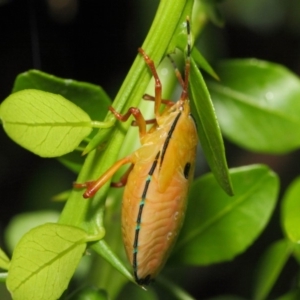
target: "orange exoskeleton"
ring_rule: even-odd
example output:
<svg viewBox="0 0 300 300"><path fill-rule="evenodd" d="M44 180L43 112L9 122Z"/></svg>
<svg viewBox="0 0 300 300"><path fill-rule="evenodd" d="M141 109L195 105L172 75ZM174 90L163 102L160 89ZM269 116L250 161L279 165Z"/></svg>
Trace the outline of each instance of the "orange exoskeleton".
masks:
<svg viewBox="0 0 300 300"><path fill-rule="evenodd" d="M133 271L136 282L141 285L149 284L163 267L175 242L183 222L186 209L187 197L190 184L193 179L197 144L198 140L195 123L191 115L188 94L188 84L190 68L190 43L189 23L187 19L188 42L184 81L177 70L176 74L182 86L181 98L176 103L161 99L162 86L153 62L143 50L139 49L140 53L149 67L155 80L155 96L144 95L144 99L155 101L155 118L153 127L147 132L146 127L147 122L138 108L130 108L125 115L118 114L111 106L110 109L119 120L126 121L132 114L135 119L135 123L139 128L141 147L130 155L118 161L97 180L82 184L74 184L78 187L88 187L83 197L88 198L93 196L97 191L123 164L131 163L130 167L119 183L111 184L119 187L125 185L122 207L122 227L123 239L128 259L133 267ZM161 102L167 105L161 114L160 112Z"/></svg>

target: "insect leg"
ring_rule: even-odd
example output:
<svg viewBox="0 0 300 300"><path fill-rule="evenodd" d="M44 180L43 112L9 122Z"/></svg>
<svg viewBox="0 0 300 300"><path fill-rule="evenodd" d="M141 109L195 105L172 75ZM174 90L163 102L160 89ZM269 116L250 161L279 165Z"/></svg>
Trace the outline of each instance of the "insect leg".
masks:
<svg viewBox="0 0 300 300"><path fill-rule="evenodd" d="M155 109L154 107L155 112L155 116L157 117L161 114L159 112L160 106L162 99L161 100L162 89L161 82L157 73L156 68L153 61L150 58L141 47L137 50L142 54L145 61L149 67L151 71L155 81Z"/></svg>
<svg viewBox="0 0 300 300"><path fill-rule="evenodd" d="M89 181L85 183L75 183L72 185L76 188L87 188L84 194L83 195L84 198L90 198L95 195L96 192L112 177L119 168L125 164L130 163L131 161L131 156L128 156L118 161L95 181Z"/></svg>
<svg viewBox="0 0 300 300"><path fill-rule="evenodd" d="M187 56L185 66L185 74L184 81L181 74L175 62L169 54L167 55L172 64L174 68L175 74L182 88L181 100L186 100L188 97L188 85L190 69L190 65L191 45L191 38L190 25L189 18L188 16L186 20L187 34Z"/></svg>
<svg viewBox="0 0 300 300"><path fill-rule="evenodd" d="M161 98L161 103L162 103L167 106L170 107L174 105L174 102L170 100L162 99ZM152 96L148 94L144 94L143 97L144 100L151 101L155 101L155 97ZM155 119L148 119L150 120L145 120L146 124L157 124L157 120ZM133 121L131 125L133 126L137 126L138 125L136 121Z"/></svg>
<svg viewBox="0 0 300 300"><path fill-rule="evenodd" d="M122 176L119 182L113 182L111 183L111 187L114 187L119 188L125 186L127 182L128 177L134 166L134 164L131 164L129 168L127 170Z"/></svg>
<svg viewBox="0 0 300 300"><path fill-rule="evenodd" d="M114 114L117 119L124 122L128 120L128 119L132 114L135 119L135 126L136 124L139 128L139 133L141 139L146 133L146 122L142 114L138 108L130 107L127 112L123 115L117 112L113 107L109 107L109 110Z"/></svg>
<svg viewBox="0 0 300 300"><path fill-rule="evenodd" d="M156 119L148 119L150 120L145 120L145 123L148 124L156 124L157 123ZM136 121L132 121L131 126L138 126L137 122Z"/></svg>
<svg viewBox="0 0 300 300"><path fill-rule="evenodd" d="M161 103L162 103L170 107L174 105L174 102L170 100L165 99L161 99ZM155 97L152 96L148 94L144 94L143 97L144 100L149 101L155 101Z"/></svg>

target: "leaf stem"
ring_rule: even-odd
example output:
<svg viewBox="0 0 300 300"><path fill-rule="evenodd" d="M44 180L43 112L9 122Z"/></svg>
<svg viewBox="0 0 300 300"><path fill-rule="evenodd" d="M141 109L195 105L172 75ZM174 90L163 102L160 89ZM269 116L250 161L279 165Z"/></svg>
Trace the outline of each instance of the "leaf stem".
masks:
<svg viewBox="0 0 300 300"><path fill-rule="evenodd" d="M108 128L112 127L115 123L115 120L110 121L103 122L97 121L91 121L91 127L96 128Z"/></svg>

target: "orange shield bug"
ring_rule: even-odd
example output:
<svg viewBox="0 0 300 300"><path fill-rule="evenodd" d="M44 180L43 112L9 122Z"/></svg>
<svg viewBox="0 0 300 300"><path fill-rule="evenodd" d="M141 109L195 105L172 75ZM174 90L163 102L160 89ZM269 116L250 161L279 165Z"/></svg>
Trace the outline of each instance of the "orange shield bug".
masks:
<svg viewBox="0 0 300 300"><path fill-rule="evenodd" d="M131 108L122 116L111 107L108 109L121 121L126 121L132 114L135 119L135 123L139 128L141 147L130 155L118 161L97 180L81 184L75 184L75 187L86 187L85 198L92 197L97 191L123 164L131 163L130 167L119 183L111 184L117 187L125 185L122 207L122 227L123 239L127 256L132 266L135 279L138 284L143 285L149 284L163 267L176 240L184 218L189 187L193 178L196 154L196 149L198 141L195 123L191 115L188 94L188 85L190 66L190 37L189 22L187 18L187 31L188 35L187 56L185 66L185 74L184 81L177 69L176 74L182 86L181 98L176 103L161 99L162 86L153 62L143 49L139 49L155 80L155 96L144 95L144 99L155 101L155 120L147 122L138 108ZM155 123L147 133L146 123L152 123ZM161 114L160 110L162 103L167 105Z"/></svg>

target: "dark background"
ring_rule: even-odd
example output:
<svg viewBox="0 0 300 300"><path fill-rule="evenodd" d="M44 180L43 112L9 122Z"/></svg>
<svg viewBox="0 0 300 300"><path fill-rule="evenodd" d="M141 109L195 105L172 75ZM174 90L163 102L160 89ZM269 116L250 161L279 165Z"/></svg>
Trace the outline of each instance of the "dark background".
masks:
<svg viewBox="0 0 300 300"><path fill-rule="evenodd" d="M20 73L34 68L61 77L90 82L102 86L113 99L147 33L159 1L155 0L106 1L92 0L70 0L66 1L44 0L24 0L6 1L0 0L0 102L10 94L15 77ZM220 29L211 24L206 28L198 43L198 48L212 64L222 58L253 57L282 64L296 73L300 74L300 15L300 6L297 0L244 0L227 0L220 7L226 21L225 27ZM0 245L4 247L2 232L12 217L18 213L49 208L61 209L62 204L49 201L53 195L69 188L76 176L52 159L41 159L22 149L14 143L0 129ZM233 263L226 263L214 266L189 270L191 278L186 284L197 299L225 293L235 293L249 298L254 275L253 265L267 245L281 236L277 209L270 224L258 241L244 254L237 257ZM226 141L229 166L233 167L254 163L266 163L280 176L282 192L299 173L299 151L280 156L254 154L241 149ZM289 289L296 266L291 261L274 292L279 294Z"/></svg>

